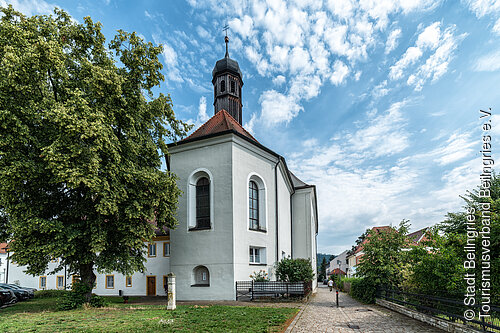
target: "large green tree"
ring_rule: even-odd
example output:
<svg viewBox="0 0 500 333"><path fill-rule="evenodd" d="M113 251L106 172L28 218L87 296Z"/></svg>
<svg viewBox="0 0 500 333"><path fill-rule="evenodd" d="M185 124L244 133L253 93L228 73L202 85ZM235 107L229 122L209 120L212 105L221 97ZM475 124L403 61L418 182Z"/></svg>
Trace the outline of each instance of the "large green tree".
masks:
<svg viewBox="0 0 500 333"><path fill-rule="evenodd" d="M397 228L377 229L369 231L365 238L367 240L363 245L363 254L357 267L356 274L369 280L376 285L399 286L403 280L402 269L405 264L405 255L402 253L403 249L408 248L408 242L406 236L408 232L408 221L403 219Z"/></svg>
<svg viewBox="0 0 500 333"><path fill-rule="evenodd" d="M66 265L71 273L79 274L83 283L91 287L96 279L93 271L116 271L127 274L142 269L144 264L144 242L151 239L156 228L175 227L175 213L180 192L174 175L161 170L161 158L167 154L166 141L184 136L189 126L175 118L170 97L162 94L154 97L153 90L164 79L158 57L163 47L144 42L137 34L120 31L107 46L99 24L86 17L82 24L76 22L64 11L55 9L55 15L26 17L10 7L1 9L0 32L0 212L10 234L13 258L19 265L26 265L29 274L42 274L52 257L60 257L58 270Z"/></svg>

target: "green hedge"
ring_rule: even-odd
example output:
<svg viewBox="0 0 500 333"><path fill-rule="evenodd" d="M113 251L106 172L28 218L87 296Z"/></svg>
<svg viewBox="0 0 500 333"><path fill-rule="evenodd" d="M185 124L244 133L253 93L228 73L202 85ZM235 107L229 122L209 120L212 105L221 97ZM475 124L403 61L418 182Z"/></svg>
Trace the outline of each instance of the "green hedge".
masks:
<svg viewBox="0 0 500 333"><path fill-rule="evenodd" d="M371 279L363 278L356 278L351 281L351 296L356 299L364 303L370 304L375 303L376 290L377 286Z"/></svg>
<svg viewBox="0 0 500 333"><path fill-rule="evenodd" d="M69 293L69 291L63 290L40 290L35 292L35 298L56 298L61 297L68 293Z"/></svg>

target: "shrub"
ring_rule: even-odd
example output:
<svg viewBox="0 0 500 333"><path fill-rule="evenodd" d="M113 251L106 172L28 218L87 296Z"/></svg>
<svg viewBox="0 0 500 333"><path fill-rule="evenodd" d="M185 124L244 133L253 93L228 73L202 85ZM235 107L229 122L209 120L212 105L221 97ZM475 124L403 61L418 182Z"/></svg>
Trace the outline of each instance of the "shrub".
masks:
<svg viewBox="0 0 500 333"><path fill-rule="evenodd" d="M39 299L48 298L56 298L61 297L70 292L66 290L40 290L35 292L35 298L41 298Z"/></svg>
<svg viewBox="0 0 500 333"><path fill-rule="evenodd" d="M252 272L254 273L249 276L254 282L263 282L268 281L268 274L265 270L261 270L257 272Z"/></svg>
<svg viewBox="0 0 500 333"><path fill-rule="evenodd" d="M104 297L96 295L97 294L93 294L91 295L90 306L93 307L104 307L109 304L108 303Z"/></svg>
<svg viewBox="0 0 500 333"><path fill-rule="evenodd" d="M296 259L284 258L281 261L275 264L276 273L278 281L295 282L308 282L312 281L314 277L314 273L312 267L310 259L304 259L300 258Z"/></svg>
<svg viewBox="0 0 500 333"><path fill-rule="evenodd" d="M375 303L376 289L377 287L373 280L366 278L356 278L351 281L351 296L356 299L364 303L370 304Z"/></svg>
<svg viewBox="0 0 500 333"><path fill-rule="evenodd" d="M71 292L69 292L62 296L58 304L58 310L69 310L79 308L86 300L85 296L90 290L88 286L78 281L73 283Z"/></svg>

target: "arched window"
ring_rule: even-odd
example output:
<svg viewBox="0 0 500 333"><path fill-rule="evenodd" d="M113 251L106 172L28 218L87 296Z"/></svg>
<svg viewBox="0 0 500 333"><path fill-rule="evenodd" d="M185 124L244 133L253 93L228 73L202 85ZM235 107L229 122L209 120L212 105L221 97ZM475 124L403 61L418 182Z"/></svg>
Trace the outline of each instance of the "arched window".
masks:
<svg viewBox="0 0 500 333"><path fill-rule="evenodd" d="M260 229L259 218L259 190L257 185L254 181L250 181L249 184L249 225L250 229L254 229L258 230Z"/></svg>
<svg viewBox="0 0 500 333"><path fill-rule="evenodd" d="M223 92L225 91L225 80L222 80L221 83L221 90L220 88L221 92Z"/></svg>
<svg viewBox="0 0 500 333"><path fill-rule="evenodd" d="M231 93L235 93L235 82L233 81L231 81Z"/></svg>
<svg viewBox="0 0 500 333"><path fill-rule="evenodd" d="M249 175L247 182L248 186L248 229L254 231L262 232L266 232L267 228L267 216L266 193L266 186L263 180L259 175L253 173Z"/></svg>
<svg viewBox="0 0 500 333"><path fill-rule="evenodd" d="M208 270L207 267L201 265L196 267L193 270L193 282L192 286L209 286L210 284L210 275Z"/></svg>
<svg viewBox="0 0 500 333"><path fill-rule="evenodd" d="M196 229L210 229L210 188L209 181L206 177L202 177L197 181L196 186Z"/></svg>

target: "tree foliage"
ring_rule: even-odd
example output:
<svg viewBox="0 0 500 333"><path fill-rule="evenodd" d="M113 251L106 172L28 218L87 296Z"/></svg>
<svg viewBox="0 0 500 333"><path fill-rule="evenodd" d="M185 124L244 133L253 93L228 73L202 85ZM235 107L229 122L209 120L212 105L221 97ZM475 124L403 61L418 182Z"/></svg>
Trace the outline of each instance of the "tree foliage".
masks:
<svg viewBox="0 0 500 333"><path fill-rule="evenodd" d="M431 228L426 235L428 239L413 247L407 254L408 261L411 268L404 285L407 290L430 295L436 294L442 296L446 294L452 296L458 293L462 293L465 288L463 261L463 248L465 244L465 236L452 233L439 235L438 228Z"/></svg>
<svg viewBox="0 0 500 333"><path fill-rule="evenodd" d="M298 259L284 258L275 264L275 268L278 281L295 282L308 282L312 281L314 277L314 273L312 268L311 259L296 258Z"/></svg>
<svg viewBox="0 0 500 333"><path fill-rule="evenodd" d="M408 246L406 236L408 232L408 221L403 219L397 228L381 229L371 230L366 237L367 241L363 246L363 254L357 267L356 274L367 279L372 281L376 285L400 286L402 279L402 268L404 264L404 257L401 250Z"/></svg>
<svg viewBox="0 0 500 333"><path fill-rule="evenodd" d="M67 265L69 271L80 275L83 283L92 286L96 277L92 270L128 273L143 269L145 241L153 237L155 228L174 227L179 192L174 175L161 171L161 158L167 154L166 141L184 136L189 126L175 118L170 96L161 94L154 98L153 89L164 79L158 57L163 47L144 42L137 34L119 30L115 38L106 46L100 23L95 23L87 16L82 24L77 23L64 11L55 9L55 15L26 17L10 7L1 9L0 34L0 217L8 216L8 230L12 239L13 260L27 267L27 273L40 274L46 270L49 261L55 257L60 258L58 270Z"/></svg>
<svg viewBox="0 0 500 333"><path fill-rule="evenodd" d="M326 278L326 269L328 265L327 261L325 257L324 256L320 266L320 270L318 280L321 281Z"/></svg>

